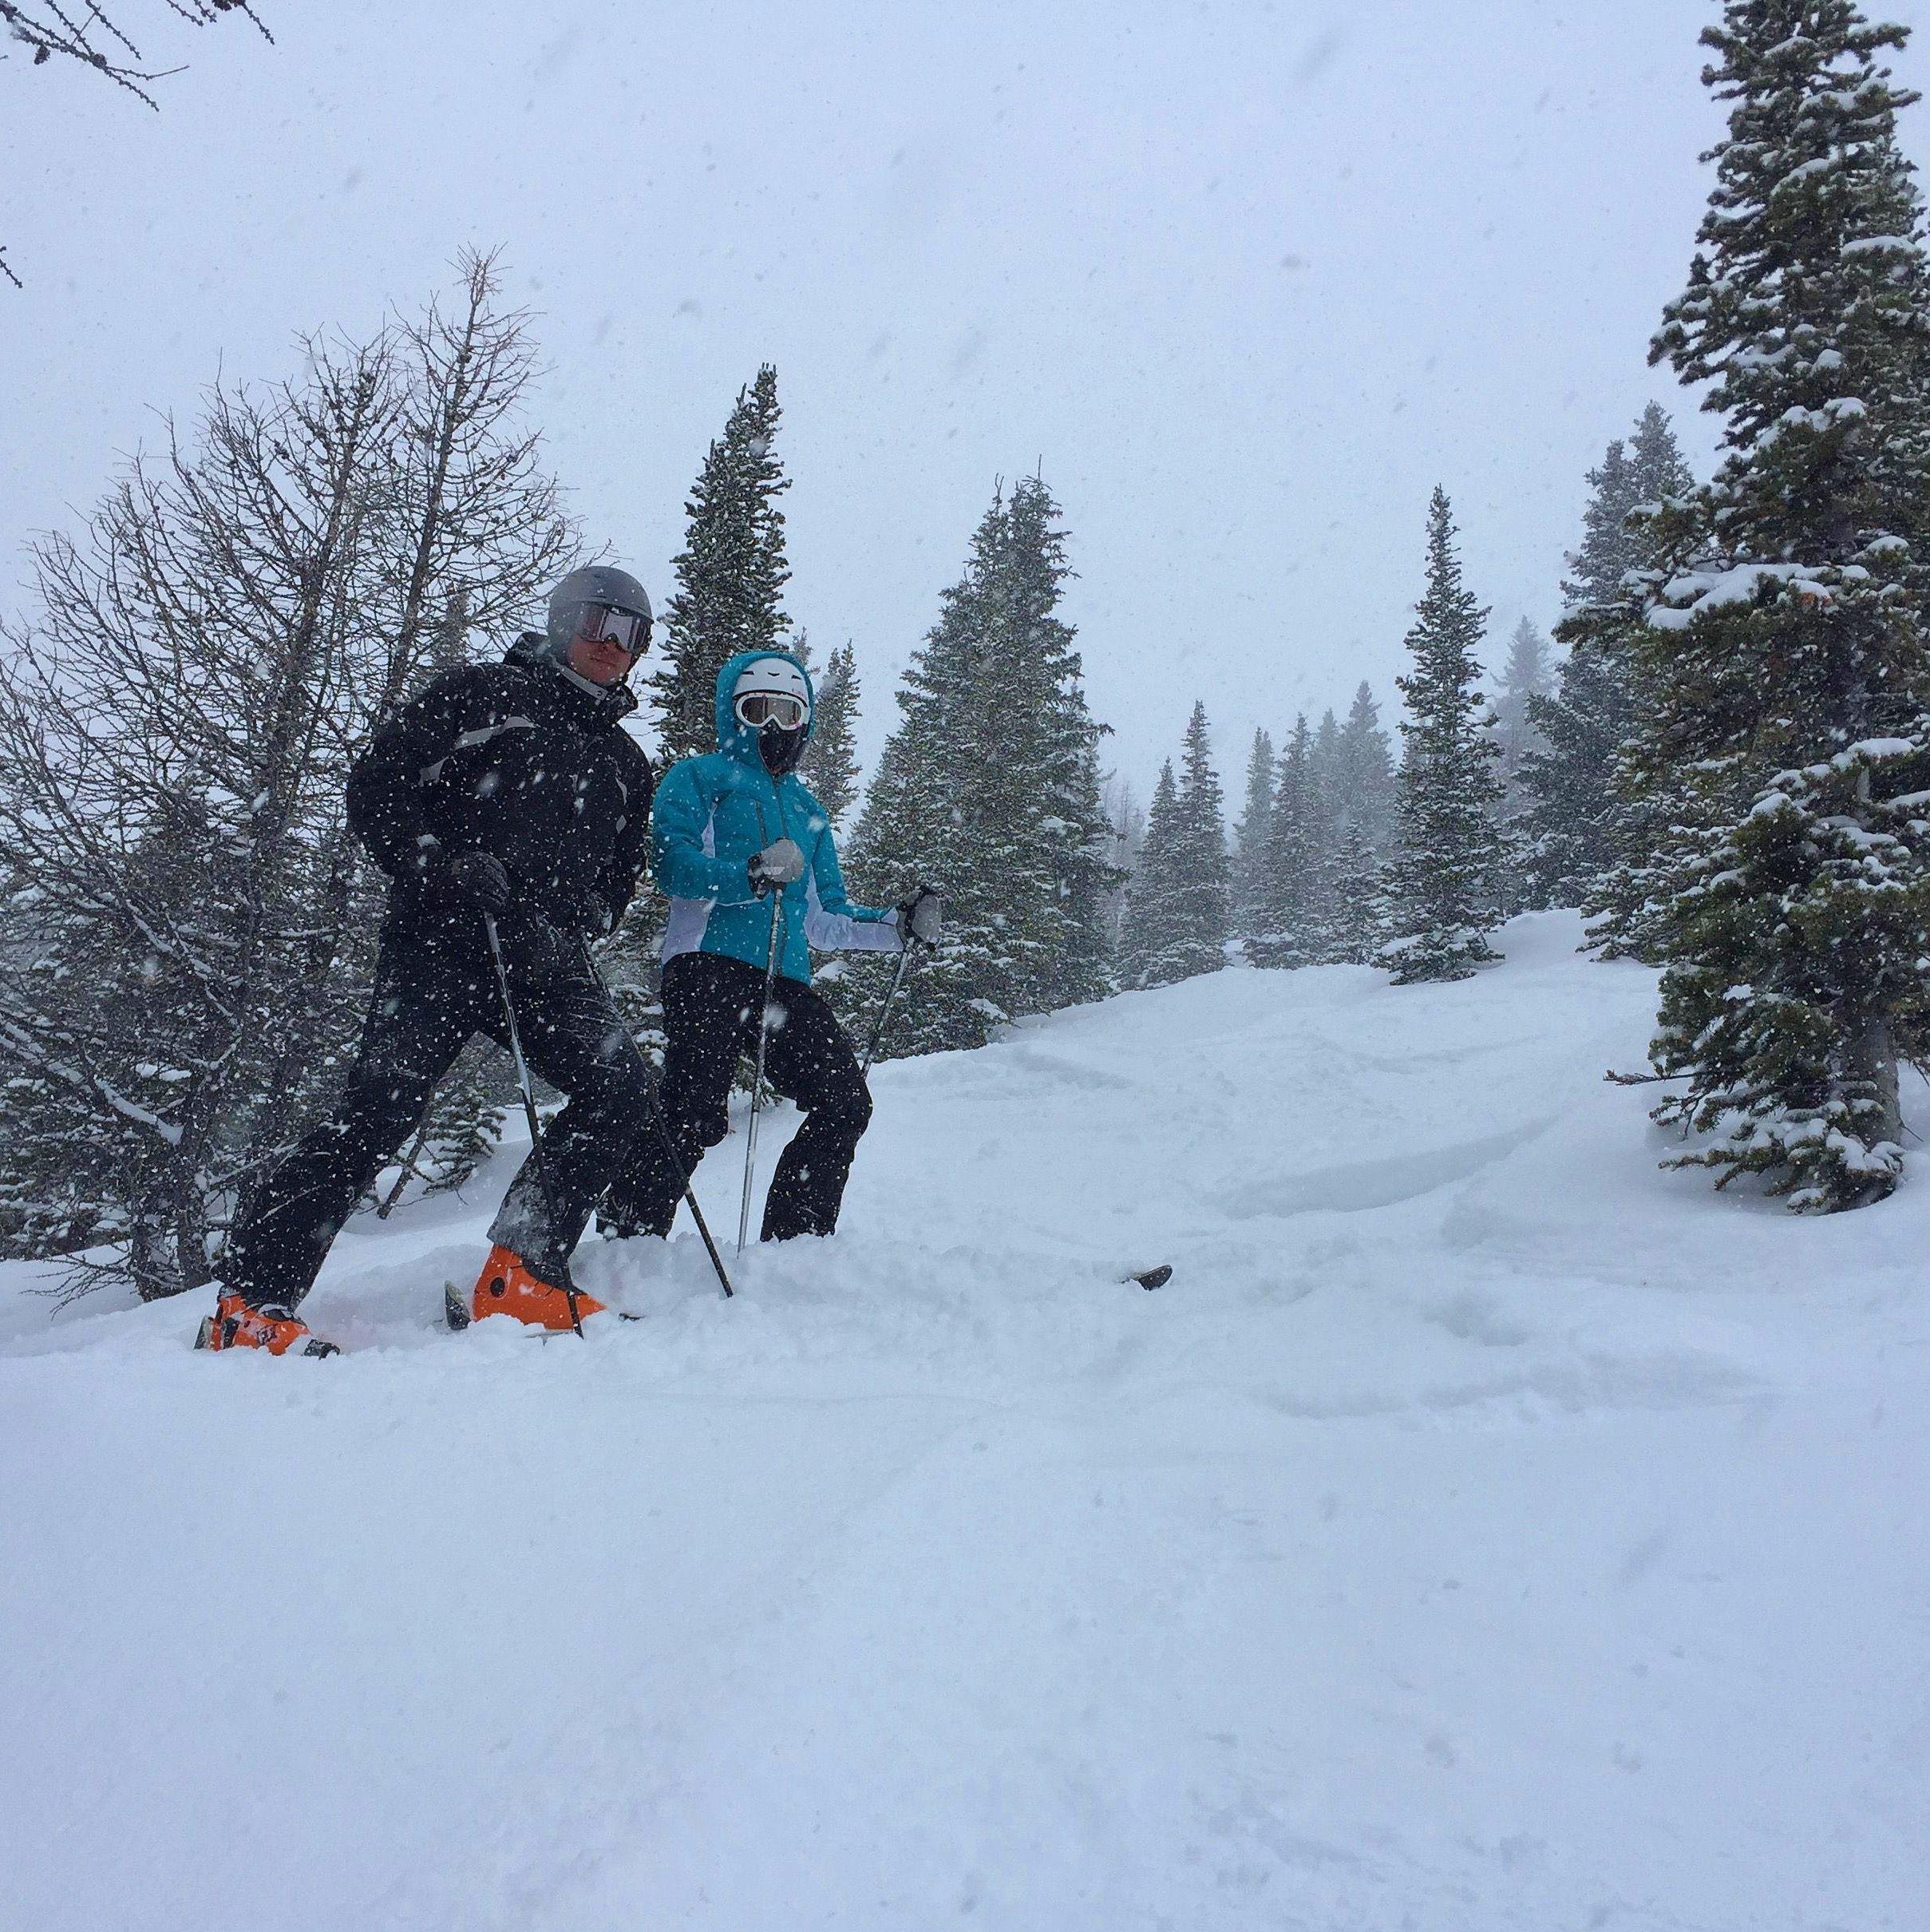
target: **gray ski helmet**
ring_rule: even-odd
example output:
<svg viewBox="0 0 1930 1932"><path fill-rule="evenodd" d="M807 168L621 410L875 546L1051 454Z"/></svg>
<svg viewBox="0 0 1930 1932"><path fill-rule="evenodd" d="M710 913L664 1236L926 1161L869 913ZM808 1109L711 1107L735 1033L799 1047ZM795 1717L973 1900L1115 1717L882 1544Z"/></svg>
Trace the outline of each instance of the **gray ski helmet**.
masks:
<svg viewBox="0 0 1930 1932"><path fill-rule="evenodd" d="M548 653L560 663L567 659L583 608L598 604L631 613L642 618L642 647L647 648L652 620L651 605L643 586L629 573L615 566L598 564L579 568L567 574L552 591L548 609L546 643Z"/></svg>

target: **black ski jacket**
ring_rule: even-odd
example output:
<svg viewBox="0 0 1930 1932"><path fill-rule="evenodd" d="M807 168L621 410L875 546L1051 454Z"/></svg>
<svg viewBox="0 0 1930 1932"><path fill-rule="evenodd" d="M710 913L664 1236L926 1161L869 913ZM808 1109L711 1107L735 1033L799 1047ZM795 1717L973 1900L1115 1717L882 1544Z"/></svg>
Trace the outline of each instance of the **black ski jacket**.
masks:
<svg viewBox="0 0 1930 1932"><path fill-rule="evenodd" d="M572 676L546 655L540 634L523 635L500 663L445 672L378 730L351 771L346 793L349 823L391 880L391 917L411 924L447 920L453 909L437 899L428 882L439 859L469 848L489 852L506 867L527 909L560 929L594 932L610 929L627 909L647 858L653 776L647 756L621 725L637 700L622 684L599 689Z"/></svg>

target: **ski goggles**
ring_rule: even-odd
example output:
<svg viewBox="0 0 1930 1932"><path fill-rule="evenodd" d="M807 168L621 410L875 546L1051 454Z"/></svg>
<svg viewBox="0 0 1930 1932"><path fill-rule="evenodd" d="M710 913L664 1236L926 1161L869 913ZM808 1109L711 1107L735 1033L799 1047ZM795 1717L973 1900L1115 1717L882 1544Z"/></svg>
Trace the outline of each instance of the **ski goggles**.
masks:
<svg viewBox="0 0 1930 1932"><path fill-rule="evenodd" d="M606 641L615 643L634 662L647 647L651 626L649 616L607 604L591 604L583 606L576 626L576 636L581 640L591 643Z"/></svg>
<svg viewBox="0 0 1930 1932"><path fill-rule="evenodd" d="M766 691L750 691L738 695L734 701L735 716L744 724L754 730L769 723L787 730L797 729L805 723L809 709L803 700L789 694Z"/></svg>

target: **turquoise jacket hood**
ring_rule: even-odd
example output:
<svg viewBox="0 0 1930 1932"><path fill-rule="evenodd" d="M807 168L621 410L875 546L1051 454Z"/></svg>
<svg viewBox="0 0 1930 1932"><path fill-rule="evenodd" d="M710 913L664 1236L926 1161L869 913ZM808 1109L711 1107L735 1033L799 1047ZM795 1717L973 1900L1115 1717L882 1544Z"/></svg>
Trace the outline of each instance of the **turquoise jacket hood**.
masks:
<svg viewBox="0 0 1930 1932"><path fill-rule="evenodd" d="M714 715L719 750L762 771L764 766L757 746L757 734L735 716L731 698L738 676L749 667L766 659L776 659L793 666L804 679L811 703L811 714L806 723L806 745L815 732L815 683L802 660L789 651L773 649L740 652L728 659L718 671L714 692Z"/></svg>

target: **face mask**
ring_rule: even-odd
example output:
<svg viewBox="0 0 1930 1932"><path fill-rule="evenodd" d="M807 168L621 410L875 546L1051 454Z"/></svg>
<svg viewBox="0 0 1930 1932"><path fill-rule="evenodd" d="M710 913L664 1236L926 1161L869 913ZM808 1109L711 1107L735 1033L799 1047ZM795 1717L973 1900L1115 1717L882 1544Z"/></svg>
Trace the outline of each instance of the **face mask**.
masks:
<svg viewBox="0 0 1930 1932"><path fill-rule="evenodd" d="M803 726L787 730L773 723L767 723L759 730L757 741L760 756L767 770L773 778L785 775L795 769L804 751L808 734Z"/></svg>

